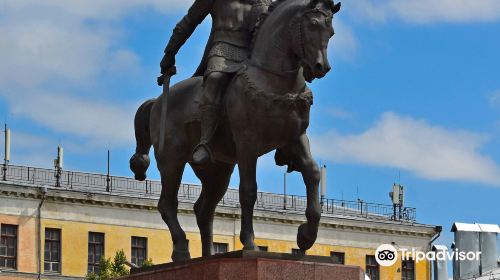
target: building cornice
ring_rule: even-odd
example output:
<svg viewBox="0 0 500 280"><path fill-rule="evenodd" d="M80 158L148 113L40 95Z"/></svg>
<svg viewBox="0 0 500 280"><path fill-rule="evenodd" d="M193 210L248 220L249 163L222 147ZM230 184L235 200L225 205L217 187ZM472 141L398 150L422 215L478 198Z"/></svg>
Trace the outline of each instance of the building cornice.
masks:
<svg viewBox="0 0 500 280"><path fill-rule="evenodd" d="M65 189L59 189L52 187L37 187L19 184L12 184L4 182L0 182L0 197L12 197L37 200L45 197L46 202L76 204L129 209L136 209L150 211L156 211L158 199L153 197L149 198L130 197L103 193L91 193ZM372 219L366 219L355 217L324 215L321 220L320 227L325 228L332 228L337 230L357 232L368 232L378 234L388 234L409 237L413 237L432 238L437 232L434 226L413 223L409 223ZM301 224L306 220L304 214L292 211L260 210L254 210L254 220L258 221L282 224ZM241 215L240 208L228 206L218 206L215 215L221 218L239 219ZM180 201L179 206L178 213L188 215L195 215L191 203Z"/></svg>

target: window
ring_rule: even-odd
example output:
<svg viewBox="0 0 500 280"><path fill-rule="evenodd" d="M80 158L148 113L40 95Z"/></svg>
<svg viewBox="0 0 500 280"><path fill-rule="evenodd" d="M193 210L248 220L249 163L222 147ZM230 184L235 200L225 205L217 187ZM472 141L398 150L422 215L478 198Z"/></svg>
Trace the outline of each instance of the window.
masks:
<svg viewBox="0 0 500 280"><path fill-rule="evenodd" d="M345 253L341 252L336 252L332 251L330 254L330 255L332 258L334 264L340 264L344 265L345 263Z"/></svg>
<svg viewBox="0 0 500 280"><path fill-rule="evenodd" d="M61 230L59 229L46 228L45 231L44 259L44 272L60 272L61 248Z"/></svg>
<svg viewBox="0 0 500 280"><path fill-rule="evenodd" d="M260 251L267 252L268 250L268 246L258 246L259 250Z"/></svg>
<svg viewBox="0 0 500 280"><path fill-rule="evenodd" d="M132 236L131 243L131 263L135 265L141 267L144 262L147 258L147 238L142 237L138 237Z"/></svg>
<svg viewBox="0 0 500 280"><path fill-rule="evenodd" d="M414 280L415 278L415 262L412 260L403 260L402 263L402 280Z"/></svg>
<svg viewBox="0 0 500 280"><path fill-rule="evenodd" d="M99 273L99 263L100 259L104 256L104 233L89 232L88 244L88 273Z"/></svg>
<svg viewBox="0 0 500 280"><path fill-rule="evenodd" d="M304 252L299 249L295 248L292 248L292 255L304 255Z"/></svg>
<svg viewBox="0 0 500 280"><path fill-rule="evenodd" d="M216 254L221 253L229 252L228 251L228 244L226 243L218 243L214 242L214 250Z"/></svg>
<svg viewBox="0 0 500 280"><path fill-rule="evenodd" d="M368 277L372 280L379 280L379 266L375 258L375 256L366 256L366 273Z"/></svg>
<svg viewBox="0 0 500 280"><path fill-rule="evenodd" d="M17 269L17 240L18 226L16 225L1 224L0 247L0 268L8 268Z"/></svg>

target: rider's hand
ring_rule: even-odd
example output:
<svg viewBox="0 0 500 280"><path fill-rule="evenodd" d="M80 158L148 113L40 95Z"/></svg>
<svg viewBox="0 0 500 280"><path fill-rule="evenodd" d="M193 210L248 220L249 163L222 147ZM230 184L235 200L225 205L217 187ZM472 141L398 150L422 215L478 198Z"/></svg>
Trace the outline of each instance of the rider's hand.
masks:
<svg viewBox="0 0 500 280"><path fill-rule="evenodd" d="M175 59L175 55L171 55L170 53L165 53L165 54L160 64L161 70L161 76L157 78L157 82L159 86L162 86L166 75L170 77L176 74Z"/></svg>
<svg viewBox="0 0 500 280"><path fill-rule="evenodd" d="M164 74L165 74L169 73L170 69L175 65L175 56L168 53L165 53L165 54L161 62L160 61L161 73Z"/></svg>

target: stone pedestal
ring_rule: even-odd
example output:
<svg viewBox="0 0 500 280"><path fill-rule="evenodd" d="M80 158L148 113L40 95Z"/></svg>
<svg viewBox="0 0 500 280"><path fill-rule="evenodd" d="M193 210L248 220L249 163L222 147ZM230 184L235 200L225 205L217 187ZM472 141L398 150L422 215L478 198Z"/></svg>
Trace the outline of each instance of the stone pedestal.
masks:
<svg viewBox="0 0 500 280"><path fill-rule="evenodd" d="M295 280L309 279L314 280L364 280L364 273L361 268L355 266L339 265L333 264L331 257L308 256L304 256L276 253L245 251L237 251L223 254L219 254L209 257L199 258L184 262L163 264L145 268L133 269L130 276L122 278L128 280L215 280L223 279L228 280L268 280L272 279Z"/></svg>

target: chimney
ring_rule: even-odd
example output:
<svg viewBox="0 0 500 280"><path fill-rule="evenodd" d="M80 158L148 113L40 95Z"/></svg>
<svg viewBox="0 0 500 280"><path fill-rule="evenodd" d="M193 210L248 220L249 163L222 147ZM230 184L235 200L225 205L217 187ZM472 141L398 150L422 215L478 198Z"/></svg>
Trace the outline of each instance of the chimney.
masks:
<svg viewBox="0 0 500 280"><path fill-rule="evenodd" d="M461 252L480 252L479 234L481 230L478 224L454 223L451 231L454 232L455 241L454 244L455 244L454 248ZM475 277L480 275L480 260L464 260L462 261L453 259L454 265L454 280L467 279Z"/></svg>
<svg viewBox="0 0 500 280"><path fill-rule="evenodd" d="M497 235L500 231L500 227L498 225L486 224L478 224L481 230L479 234L481 255L480 268L481 275L485 274L493 270L498 269L498 257L499 259L498 250L498 242Z"/></svg>
<svg viewBox="0 0 500 280"><path fill-rule="evenodd" d="M434 280L448 280L447 260L446 258L443 260L437 260L437 258L434 262ZM442 254L446 254L448 250L446 246L440 245L433 245L432 250L437 253L436 254L440 253Z"/></svg>

